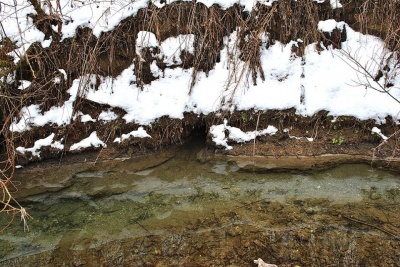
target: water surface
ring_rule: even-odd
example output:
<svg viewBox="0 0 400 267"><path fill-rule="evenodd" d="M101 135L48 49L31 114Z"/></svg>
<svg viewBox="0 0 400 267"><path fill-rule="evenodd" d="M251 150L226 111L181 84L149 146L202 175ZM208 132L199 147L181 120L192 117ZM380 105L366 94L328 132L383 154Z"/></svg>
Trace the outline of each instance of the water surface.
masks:
<svg viewBox="0 0 400 267"><path fill-rule="evenodd" d="M174 158L158 166L139 171L129 167L129 160L110 168L90 170L70 170L64 166L57 167L65 170L57 173L64 186L50 184L49 188L57 188L51 192L43 192L27 197L23 204L33 218L29 222L30 232L24 233L20 222L16 219L8 229L0 234L0 265L5 266L256 266L252 261L258 258L283 266L397 266L400 261L399 236L400 230L400 182L399 175L372 169L366 165L344 165L324 172L309 174L275 173L263 174L239 172L235 163L220 160L202 164L195 160L198 147L191 145L184 147ZM44 182L52 172L46 171L41 174Z"/></svg>

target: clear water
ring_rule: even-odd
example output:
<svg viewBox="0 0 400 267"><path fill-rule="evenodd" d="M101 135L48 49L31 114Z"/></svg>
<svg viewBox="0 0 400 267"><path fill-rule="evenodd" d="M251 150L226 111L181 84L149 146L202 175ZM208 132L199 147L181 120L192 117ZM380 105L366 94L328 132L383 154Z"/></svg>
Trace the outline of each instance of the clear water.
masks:
<svg viewBox="0 0 400 267"><path fill-rule="evenodd" d="M44 181L54 173L60 183L48 183L46 188L56 188L50 192L43 192L27 197L23 203L33 219L29 221L30 232L24 232L21 224L17 218L8 229L0 234L0 266L256 266L253 261L259 257L268 262L284 266L353 266L371 264L378 266L399 266L400 260L399 238L400 230L400 175L374 170L366 165L344 165L321 173L309 174L276 173L264 174L238 172L238 167L231 162L221 161L200 164L195 157L199 147L186 146L172 159L158 166L138 171L130 167L129 160L114 164L112 168L99 166L94 169L78 169L60 165L55 172L47 170L37 173L35 179Z"/></svg>

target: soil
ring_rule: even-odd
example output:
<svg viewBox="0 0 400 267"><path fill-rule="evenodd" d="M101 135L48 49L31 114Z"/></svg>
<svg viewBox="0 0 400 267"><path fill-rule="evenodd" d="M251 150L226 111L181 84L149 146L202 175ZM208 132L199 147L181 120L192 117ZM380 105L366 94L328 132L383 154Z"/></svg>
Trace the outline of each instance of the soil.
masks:
<svg viewBox="0 0 400 267"><path fill-rule="evenodd" d="M387 36L399 36L382 26L385 22L395 23L388 10L398 10L399 3L381 0L373 2L342 0L343 8L332 9L329 1L277 1L271 8L261 4L251 13L244 11L242 6L235 5L225 10L217 5L207 8L201 3L183 1L171 3L160 9L150 3L148 7L139 10L136 16L127 18L112 31L104 33L97 39L88 28L80 28L74 37L54 42L47 49L36 43L27 50L27 57L39 59L29 64L22 59L18 66L14 66L18 79L32 81L29 91L17 90L18 82L4 87L4 95L9 93L14 95L0 100L8 101L2 107L39 104L43 112L55 105L60 105L70 97L67 91L71 86L72 81L87 72L94 75L116 77L133 62L139 66L135 68L136 85L140 87L155 80L149 66L155 61L162 71L167 67L157 59L160 51L158 47L143 49L141 58L137 55L135 43L138 32L142 30L154 32L160 41L179 34L195 34L199 39L193 55L186 51L181 54L182 64L169 67L193 68L193 86L198 72L209 73L218 61L223 39L240 26L238 44L242 57L250 62L251 79L263 74L259 57L260 40L248 37L267 31L271 42L276 41L286 44L292 40L302 39L305 46L314 42L340 49L340 43L346 40L346 30L337 29L331 34L320 32L315 25L316 21L331 19L347 22L353 29L366 33L372 33L383 38ZM363 121L348 117L334 118L323 110L311 117L299 117L294 110L271 110L260 112L252 110L214 113L206 115L186 113L181 120L162 117L145 129L152 138L137 139L132 138L121 144L112 143L115 138L136 129L141 125L124 122L125 110L100 104L78 97L74 106L74 111L97 117L101 110L110 109L119 116L112 122L93 122L83 123L76 120L65 126L47 125L17 134L8 132L8 125L4 125L0 141L13 140L13 147L7 147L13 152L15 147L32 147L35 141L55 133L55 140L62 140L66 150L60 151L50 147L42 149L40 158L27 153L23 155L17 153L16 164L22 165L47 159L87 158L93 148L77 152L70 152L69 147L96 131L99 138L107 143L107 147L89 157L94 160L143 155L181 144L197 135L207 135L206 142L209 149L217 154L278 157L287 156L314 156L328 154L339 154L360 155L392 162L398 159L397 135L381 145L382 139L377 135L371 135L371 127L378 126L387 137L398 132L397 122L388 116L384 125L377 125L373 120ZM278 135L258 137L255 143L235 144L233 150L227 151L214 145L208 132L211 125L220 124L227 118L229 125L248 131L259 129L272 125L279 129ZM52 18L37 10L38 17L32 17L37 27L54 40L61 40L60 33L52 30ZM0 59L15 48L5 39L0 50ZM70 61L77 54L85 54L89 48L93 48L91 62L83 62L83 57ZM18 114L5 109L1 111L7 124L13 121ZM60 77L59 69L65 69L68 78L55 85L52 81L55 76ZM303 56L304 47L293 48L294 55ZM15 94L22 98L15 98L18 103L12 103ZM305 138L314 138L311 143ZM81 68L90 65L88 69Z"/></svg>
<svg viewBox="0 0 400 267"><path fill-rule="evenodd" d="M199 117L195 114L186 114L184 119L180 120L165 118L160 119L153 127L145 128L153 138L132 138L121 144L108 142L106 148L97 149L91 148L76 152L60 151L44 147L41 152L41 159L33 157L29 154L23 155L17 154L17 165L31 164L37 162L60 164L103 161L118 158L129 158L172 151L193 138L205 143L206 148L203 155L199 154L199 161L206 161L217 157L229 156L235 161L248 161L252 158L259 162L273 162L277 166L273 168L262 168L262 163L256 165L259 171L300 170L306 171L327 168L347 162L358 163L356 162L369 163L375 167L396 171L400 171L400 164L398 152L398 127L389 117L385 125L378 125L384 135L392 137L385 141L378 135L371 131L376 124L373 120L361 121L351 117L339 117L334 119L325 112L320 112L312 117L302 117L296 114L294 109L282 111L274 110L257 113L253 111L237 111L229 114L228 121L229 126L237 127L244 131L251 131L265 129L271 124L279 129L275 135L258 136L254 141L238 143L228 139L228 144L234 148L228 151L225 147L216 146L209 131L211 125L223 123L222 118L213 114ZM72 126L80 135L68 139L67 143L93 130L93 126L86 124L77 124ZM111 122L98 129L99 135L106 135L108 130L119 122ZM53 130L51 126L46 126L37 131L30 131L31 137ZM138 126L125 124L119 131L126 132ZM109 135L111 140L117 135L115 131Z"/></svg>

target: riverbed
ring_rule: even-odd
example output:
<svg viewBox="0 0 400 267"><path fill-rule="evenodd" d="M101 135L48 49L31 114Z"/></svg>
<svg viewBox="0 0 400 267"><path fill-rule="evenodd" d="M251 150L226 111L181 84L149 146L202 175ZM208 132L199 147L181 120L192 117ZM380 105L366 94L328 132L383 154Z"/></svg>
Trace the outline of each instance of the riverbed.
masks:
<svg viewBox="0 0 400 267"><path fill-rule="evenodd" d="M256 172L249 170L244 171L233 161L220 159L199 162L196 156L203 145L192 141L174 153L148 157L115 159L111 162L84 163L72 165L59 165L43 168L35 167L17 172L15 180L21 180L19 191L23 205L32 217L28 222L30 231L26 233L18 217L0 236L0 266L258 266L253 261L259 258L279 266L399 266L400 258L400 175L375 169L365 164L345 164L321 172ZM6 223L7 217L1 217L1 224Z"/></svg>

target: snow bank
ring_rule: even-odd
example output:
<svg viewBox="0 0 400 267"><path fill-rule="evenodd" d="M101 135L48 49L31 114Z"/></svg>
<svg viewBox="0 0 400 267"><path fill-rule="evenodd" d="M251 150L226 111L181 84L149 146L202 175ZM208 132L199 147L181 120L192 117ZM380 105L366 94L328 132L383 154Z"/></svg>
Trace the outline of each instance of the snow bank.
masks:
<svg viewBox="0 0 400 267"><path fill-rule="evenodd" d="M225 147L228 151L233 147L228 145L228 140L233 141L239 143L247 142L253 140L258 136L267 135L273 135L279 130L275 127L270 125L265 129L257 131L253 131L243 132L238 128L227 125L228 121L225 119L223 124L211 126L210 131L212 135L212 140L216 145Z"/></svg>
<svg viewBox="0 0 400 267"><path fill-rule="evenodd" d="M120 143L127 139L131 137L142 138L151 138L151 136L142 128L144 127L139 127L138 130L131 131L130 133L126 134L122 134L121 138L116 138L113 142Z"/></svg>
<svg viewBox="0 0 400 267"><path fill-rule="evenodd" d="M162 116L167 116L171 118L182 119L185 112L192 112L198 114L207 114L224 110L262 110L296 108L298 115L311 116L322 110L327 110L331 116L353 116L361 120L374 119L378 122L385 122L385 118L390 114L397 122L400 109L400 105L386 94L365 87L365 84L374 84L378 86L384 81L375 81L357 71L357 66L347 58L347 54L353 54L363 66L368 66L372 74L380 68L378 59L387 56L383 41L375 37L355 32L345 24L330 20L319 24L321 29L329 31L336 27L347 27L347 41L342 43L343 50L333 50L329 48L319 51L315 49L315 43L306 47L304 60L293 55L291 46L299 44L293 41L285 45L277 42L267 48L261 47L261 62L265 76L265 82L258 77L256 86L244 79L248 70L238 58L239 51L233 49L236 39L236 31L224 40L225 47L221 52L221 59L209 73L207 78L201 71L196 78L196 84L189 95L189 86L192 76L192 69L185 70L179 67L172 69L168 68L163 72L154 66L155 71L160 71L160 78L140 89L135 83L134 63L116 77L100 77L100 86L95 90L96 77L88 75L75 80L69 91L71 98L61 106L56 106L42 113L38 104L21 108L21 118L10 126L13 131L29 130L31 126L41 126L48 124L67 125L71 120L73 104L81 85L88 79L93 86L89 86L85 97L89 100L125 110L126 114L123 118L128 123L132 122L142 125L149 125ZM192 50L192 35L182 35L159 43L151 33L142 32L149 41L137 46L158 45L164 48L164 56L172 57L171 51L179 51L183 49ZM390 92L395 98L400 98L400 79L396 78ZM117 117L103 112L98 119L111 120ZM400 71L398 67L392 71ZM234 72L235 68L242 71ZM187 41L185 46L183 40Z"/></svg>
<svg viewBox="0 0 400 267"><path fill-rule="evenodd" d="M63 15L58 18L62 20L62 39L74 36L77 28L82 27L92 28L94 36L99 37L102 32L107 32L112 30L123 20L131 16L136 15L139 10L147 7L150 2L154 5L160 8L179 0L167 0L162 5L160 0L140 0L130 1L126 0L118 1L97 1L93 0L85 1L55 0L48 1L51 5L53 10L51 11L47 2L41 4L43 9L48 15L53 12L55 16ZM16 62L22 56L30 45L34 42L41 42L43 47L48 47L53 40L44 40L45 35L33 25L33 21L27 14L36 14L32 5L26 0L4 0L0 3L1 7L0 18L5 32L1 32L1 37L7 36L20 47L14 54ZM246 11L251 11L257 2L264 5L270 6L275 2L280 0L198 0L196 1L209 7L216 4L226 9L236 4L242 5ZM330 0L332 7L337 8L342 7L338 0ZM58 26L53 26L53 31L58 32ZM313 0L319 3L325 2L325 0ZM180 0L182 1L192 1L190 0Z"/></svg>
<svg viewBox="0 0 400 267"><path fill-rule="evenodd" d="M74 144L70 147L70 151L80 150L81 149L91 147L98 147L103 146L101 147L106 147L106 144L98 138L96 131L95 131L91 133L90 136L84 139L79 142Z"/></svg>
<svg viewBox="0 0 400 267"><path fill-rule="evenodd" d="M40 150L42 147L49 146L56 149L60 150L64 149L64 145L62 145L60 141L53 141L55 134L53 133L46 137L46 138L35 141L34 146L30 148L18 147L17 146L16 151L22 154L24 154L28 152L31 152L32 156L35 156L40 158Z"/></svg>
<svg viewBox="0 0 400 267"><path fill-rule="evenodd" d="M376 127L373 127L371 130L371 132L379 135L384 141L388 140L388 137L383 134L382 133L380 129Z"/></svg>
<svg viewBox="0 0 400 267"><path fill-rule="evenodd" d="M114 120L118 118L117 114L116 114L112 111L109 109L105 111L103 111L99 114L98 119L99 120L106 122Z"/></svg>
<svg viewBox="0 0 400 267"><path fill-rule="evenodd" d="M38 104L22 107L19 118L15 120L10 129L17 132L29 130L34 126L43 126L47 124L66 125L77 118L72 118L73 107L78 93L87 90L83 97L91 101L112 107L101 112L99 118L92 118L88 115L79 114L81 122L108 121L116 119L117 115L110 110L114 107L121 108L127 113L122 118L128 123L135 123L139 125L150 125L157 119L164 116L179 119L183 119L185 111L205 115L213 112L246 110L253 109L257 111L295 108L298 114L304 116L311 116L322 110L326 110L331 116L353 116L361 120L374 119L379 123L384 122L387 116L392 116L397 123L400 105L386 94L370 88L369 84L378 88L385 84L384 78L376 80L364 74L359 66L366 66L371 74L383 69L381 62L386 62L390 67L390 82L394 85L389 89L394 98L400 99L400 68L390 62L390 52L385 48L382 39L356 32L343 22L332 20L318 22L318 31L331 32L335 29L346 29L347 39L342 45L342 49L333 50L328 46L318 50L315 43L305 47L305 54L303 58L296 57L292 51L293 46L300 46L301 40L292 41L287 44L275 42L266 47L267 34L260 36L263 45L260 47L261 63L265 78L264 82L258 75L255 85L243 77L249 77L249 70L245 62L240 60L240 52L237 47L237 30L223 40L224 47L220 52L220 60L208 74L199 72L195 78L195 86L190 89L193 69L184 69L180 67L182 50L194 54L194 41L196 37L192 34L180 35L161 41L157 39L155 33L144 31L139 32L136 42L136 53L140 56L143 48L158 48L160 53L156 56L168 66L175 67L162 70L157 66L155 59L151 64L151 71L158 79L140 88L136 85L135 67L133 63L117 77L96 77L92 75L85 75L73 81L69 90L70 98L61 106L55 106L43 112ZM148 0L143 0L124 2L84 2L60 0L63 17L62 33L64 38L74 35L77 27L90 27L96 36L113 29L123 19L137 13L139 9L148 6ZM7 35L20 47L14 54L17 60L32 42L41 41L45 47L53 40L43 40L44 35L35 28L27 14L34 13L34 9L23 0L16 0L17 9L13 8L14 2L10 0L5 0L5 6L0 16ZM214 142L229 149L228 139L238 142L246 142L262 134L271 134L271 129L264 132L243 132L226 124L214 125L211 130ZM207 6L218 4L224 9L238 3L249 10L258 2L269 6L278 0L263 1L244 0L198 0ZM105 146L93 131L89 138L71 147L71 150L92 146ZM138 128L138 132L132 132L121 137L119 141L131 137L149 137ZM342 7L338 0L330 0L333 9ZM28 81L21 81L19 89L23 90L30 85ZM60 78L67 79L67 74L60 68ZM158 7L165 6L158 1L151 2ZM53 8L57 6L55 0L51 1ZM314 0L320 4L325 0ZM89 83L88 89L81 87ZM32 148L32 153L37 150Z"/></svg>

